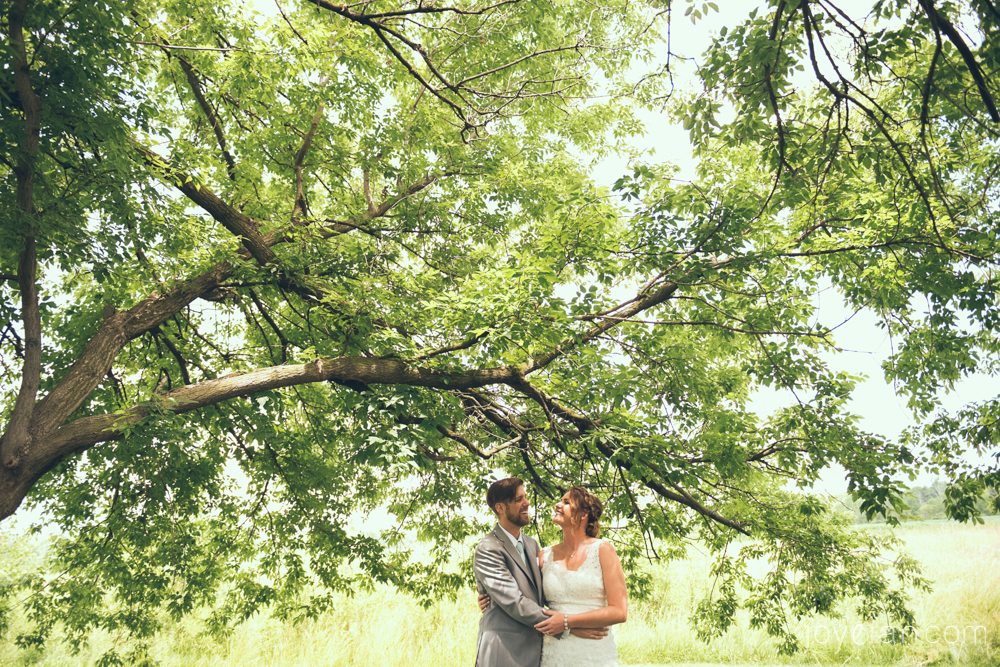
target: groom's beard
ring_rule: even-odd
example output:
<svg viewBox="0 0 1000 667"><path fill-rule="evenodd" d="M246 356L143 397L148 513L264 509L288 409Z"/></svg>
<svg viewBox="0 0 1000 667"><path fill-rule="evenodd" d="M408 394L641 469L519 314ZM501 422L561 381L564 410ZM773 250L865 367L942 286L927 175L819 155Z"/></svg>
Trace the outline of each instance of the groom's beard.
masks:
<svg viewBox="0 0 1000 667"><path fill-rule="evenodd" d="M512 524L519 527L527 526L530 522L530 516L522 516L519 510L512 511L509 507L506 510L506 519Z"/></svg>

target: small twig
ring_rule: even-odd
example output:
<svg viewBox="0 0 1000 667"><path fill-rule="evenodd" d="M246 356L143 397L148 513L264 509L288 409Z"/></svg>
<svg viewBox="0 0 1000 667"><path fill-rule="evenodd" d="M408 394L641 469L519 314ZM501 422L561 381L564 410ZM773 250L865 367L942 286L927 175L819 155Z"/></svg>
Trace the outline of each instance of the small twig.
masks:
<svg viewBox="0 0 1000 667"><path fill-rule="evenodd" d="M274 0L277 7L281 15L294 34L306 45L308 45L308 41L299 33L291 22L280 3L279 0Z"/></svg>
<svg viewBox="0 0 1000 667"><path fill-rule="evenodd" d="M247 52L243 49L234 47L230 48L200 47L177 45L172 45L155 42L139 41L128 40L129 44L156 46L162 49L200 51L223 52Z"/></svg>

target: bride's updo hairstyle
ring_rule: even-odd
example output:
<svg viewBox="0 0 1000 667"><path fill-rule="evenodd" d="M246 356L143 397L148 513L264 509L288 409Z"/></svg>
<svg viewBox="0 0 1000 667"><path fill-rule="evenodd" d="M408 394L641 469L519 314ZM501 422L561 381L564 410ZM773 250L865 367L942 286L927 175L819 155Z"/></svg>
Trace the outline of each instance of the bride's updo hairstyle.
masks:
<svg viewBox="0 0 1000 667"><path fill-rule="evenodd" d="M587 521L585 531L587 536L597 538L600 533L600 518L603 513L603 503L594 495L581 486L574 486L569 489L568 493L571 501L577 512L582 512L587 514Z"/></svg>

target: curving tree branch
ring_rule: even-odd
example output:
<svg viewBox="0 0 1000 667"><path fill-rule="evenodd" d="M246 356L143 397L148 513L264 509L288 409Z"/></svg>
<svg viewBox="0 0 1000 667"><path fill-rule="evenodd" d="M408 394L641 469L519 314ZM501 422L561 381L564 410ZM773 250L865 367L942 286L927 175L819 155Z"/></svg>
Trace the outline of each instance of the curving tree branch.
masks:
<svg viewBox="0 0 1000 667"><path fill-rule="evenodd" d="M24 27L27 0L17 0L11 4L8 16L8 49L13 56L12 67L24 122L23 139L14 167L16 182L15 214L19 219L19 231L23 238L23 247L19 253L16 278L21 298L21 316L24 329L21 384L8 427L0 438L0 466L10 469L18 468L33 443L30 428L41 377L41 317L38 298L36 242L33 218L35 214L34 199L35 158L39 147L42 109L38 98L32 86Z"/></svg>

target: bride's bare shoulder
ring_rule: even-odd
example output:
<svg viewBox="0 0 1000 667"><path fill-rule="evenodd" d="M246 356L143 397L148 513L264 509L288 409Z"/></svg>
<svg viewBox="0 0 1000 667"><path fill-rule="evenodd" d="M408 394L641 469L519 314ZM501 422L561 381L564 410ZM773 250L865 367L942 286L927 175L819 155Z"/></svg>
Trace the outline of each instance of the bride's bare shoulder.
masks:
<svg viewBox="0 0 1000 667"><path fill-rule="evenodd" d="M599 557L603 565L606 565L619 562L619 557L612 543L606 540L601 539L597 540L599 544Z"/></svg>

